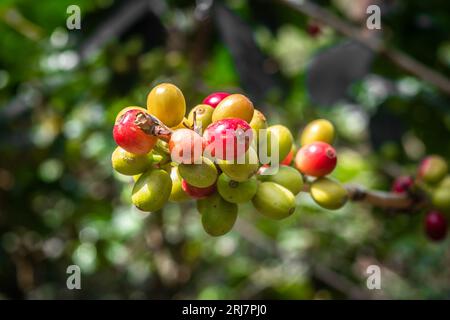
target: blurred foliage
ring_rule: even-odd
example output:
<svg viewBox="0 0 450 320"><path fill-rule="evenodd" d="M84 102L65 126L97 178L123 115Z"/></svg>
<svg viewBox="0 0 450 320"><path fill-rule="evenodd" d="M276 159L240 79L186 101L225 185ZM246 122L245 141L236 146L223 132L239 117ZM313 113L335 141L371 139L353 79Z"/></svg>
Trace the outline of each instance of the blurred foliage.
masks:
<svg viewBox="0 0 450 320"><path fill-rule="evenodd" d="M131 180L112 172L110 156L115 146L111 134L115 114L125 106L144 105L149 88L162 81L171 81L183 89L189 108L193 107L212 91L239 91L250 84L242 82L236 69L236 59L219 35L214 14L208 19L201 19L193 1L154 1L158 13L142 15L120 34L115 35L88 57L79 54L84 43L108 21L112 29L118 18L107 20L115 13L124 13L133 2L106 0L49 1L3 0L0 6L0 298L132 298L189 298L210 299L225 298L322 299L363 297L406 298L448 298L450 294L449 240L437 245L426 240L422 228L423 214L392 214L353 202L337 212L324 211L303 195L298 196L298 211L288 219L278 222L266 220L245 204L240 210L240 221L232 232L221 238L213 238L204 233L194 203L168 205L163 212L144 214L130 205ZM278 88L256 103L268 116L271 124L284 123L297 135L306 122L317 117L324 117L334 122L338 131L339 166L333 175L344 182L359 183L371 188L388 189L393 175L413 173L417 162L427 153L438 153L450 160L450 99L422 81L408 75L381 56L375 57L368 74L351 85L347 95L332 105L320 106L311 101L305 86L309 63L319 54L347 40L323 25L317 37L308 33L307 26L315 22L274 1L227 0L222 2L251 27L253 39L266 59L266 72L277 78ZM442 73L450 76L450 3L443 1L384 1L383 34L388 42ZM345 1L320 1L329 9L354 23L358 5ZM372 292L366 289L366 267L369 263L382 266L382 291ZM68 31L65 26L67 6L76 3L82 11L82 30ZM82 290L66 290L66 267L76 263L82 268ZM278 250L266 250L275 245Z"/></svg>

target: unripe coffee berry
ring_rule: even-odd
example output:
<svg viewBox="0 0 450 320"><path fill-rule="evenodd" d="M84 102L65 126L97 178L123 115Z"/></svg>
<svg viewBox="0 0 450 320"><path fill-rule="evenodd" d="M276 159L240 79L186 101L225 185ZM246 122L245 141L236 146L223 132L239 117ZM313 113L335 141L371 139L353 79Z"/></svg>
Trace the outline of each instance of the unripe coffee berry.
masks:
<svg viewBox="0 0 450 320"><path fill-rule="evenodd" d="M443 157L436 155L432 155L425 158L421 163L419 167L418 173L418 177L422 180L427 183L434 184L440 182L444 178L448 171L448 167L447 163Z"/></svg>
<svg viewBox="0 0 450 320"><path fill-rule="evenodd" d="M291 191L284 187L274 182L262 182L258 184L257 192L252 200L252 202L256 209L263 215L271 219L280 220L289 217L295 210L296 206L295 201L295 197Z"/></svg>
<svg viewBox="0 0 450 320"><path fill-rule="evenodd" d="M172 188L172 181L169 174L165 170L157 169L151 169L140 176L133 187L131 200L134 205L141 210L151 212L157 211L161 209L169 199Z"/></svg>
<svg viewBox="0 0 450 320"><path fill-rule="evenodd" d="M425 221L425 230L427 235L431 240L435 241L439 241L443 240L446 236L447 230L447 221L445 217L441 212L437 211L432 211L426 214Z"/></svg>
<svg viewBox="0 0 450 320"><path fill-rule="evenodd" d="M319 178L312 183L310 188L310 192L313 199L317 204L324 208L331 210L335 210L340 208L345 205L348 199L348 192L341 184L336 181L332 180L328 178Z"/></svg>
<svg viewBox="0 0 450 320"><path fill-rule="evenodd" d="M238 118L243 120L249 123L252 119L254 112L254 107L252 102L245 96L241 94L232 94L223 99L217 106L214 111L212 117L212 121L215 122L219 120L233 118Z"/></svg>
<svg viewBox="0 0 450 320"><path fill-rule="evenodd" d="M150 166L152 162L152 158L150 155L146 154L139 155L128 152L121 147L117 147L113 153L111 159L112 163L112 167L118 172L122 174L127 175L133 176L141 173L147 170Z"/></svg>
<svg viewBox="0 0 450 320"><path fill-rule="evenodd" d="M151 90L147 97L147 106L148 112L156 117L166 125L172 127L176 126L182 122L186 111L186 103L183 94L179 88L172 84L168 83L162 83Z"/></svg>
<svg viewBox="0 0 450 320"><path fill-rule="evenodd" d="M202 104L195 106L190 112L188 116L188 122L191 127L194 127L194 112L195 114L196 121L195 126L196 128L200 128L202 133L207 127L207 126L211 124L212 120L212 116L214 109L209 105L205 104Z"/></svg>
<svg viewBox="0 0 450 320"><path fill-rule="evenodd" d="M257 133L260 129L266 129L267 127L267 120L263 113L260 111L256 109L255 108L253 116L249 124L253 130L254 129Z"/></svg>
<svg viewBox="0 0 450 320"><path fill-rule="evenodd" d="M278 163L280 163L284 160L291 150L293 145L294 140L292 134L289 129L285 126L281 125L274 125L267 128L267 153L269 157L274 157L274 146L278 144Z"/></svg>
<svg viewBox="0 0 450 320"><path fill-rule="evenodd" d="M306 175L316 177L321 177L327 175L333 171L337 163L337 158L335 149L328 144L323 142L315 142L302 147L298 152L295 159L295 165L297 169Z"/></svg>
<svg viewBox="0 0 450 320"><path fill-rule="evenodd" d="M198 208L200 208L201 212L201 219L204 229L209 235L214 236L220 236L225 234L230 231L233 227L237 218L238 210L237 204L231 203L223 199L220 195L216 193L207 198L208 199L199 200Z"/></svg>
<svg viewBox="0 0 450 320"><path fill-rule="evenodd" d="M432 192L432 203L434 207L445 212L450 212L450 187L444 187L446 186L442 187L439 187Z"/></svg>
<svg viewBox="0 0 450 320"><path fill-rule="evenodd" d="M325 119L318 119L309 123L303 130L300 138L300 142L301 146L304 146L314 142L318 142L318 141L327 143L331 145L334 139L335 133L333 124L329 121Z"/></svg>

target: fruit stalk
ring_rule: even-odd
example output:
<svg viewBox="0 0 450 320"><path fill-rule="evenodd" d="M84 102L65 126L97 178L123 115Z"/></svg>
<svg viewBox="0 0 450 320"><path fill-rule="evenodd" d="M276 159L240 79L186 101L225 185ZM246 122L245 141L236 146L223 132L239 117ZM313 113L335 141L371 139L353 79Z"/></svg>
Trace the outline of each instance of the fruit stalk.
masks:
<svg viewBox="0 0 450 320"><path fill-rule="evenodd" d="M169 141L173 131L165 125L156 117L150 114L142 112L136 115L135 124L145 133L149 135L155 136L164 141L167 142Z"/></svg>
<svg viewBox="0 0 450 320"><path fill-rule="evenodd" d="M352 185L346 185L344 186L347 191L349 195L349 200L353 201L364 202L380 208L402 210L412 209L416 209L423 206L424 202L421 198L417 198L408 194L399 194L388 192L373 190L368 190L360 186ZM303 188L303 192L310 192L310 184L305 184Z"/></svg>

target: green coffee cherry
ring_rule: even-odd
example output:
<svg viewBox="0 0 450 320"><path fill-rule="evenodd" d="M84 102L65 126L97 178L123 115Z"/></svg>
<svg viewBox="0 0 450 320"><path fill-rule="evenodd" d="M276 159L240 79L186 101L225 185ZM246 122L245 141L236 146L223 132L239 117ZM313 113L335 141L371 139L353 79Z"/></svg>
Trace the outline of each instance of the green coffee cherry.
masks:
<svg viewBox="0 0 450 320"><path fill-rule="evenodd" d="M218 174L217 169L214 163L208 158L202 157L202 164L180 164L178 170L181 177L186 180L187 183L195 187L201 188L205 188L210 186L216 182Z"/></svg>
<svg viewBox="0 0 450 320"><path fill-rule="evenodd" d="M441 181L439 185L440 189L441 187L444 188L450 188L450 175L448 175L444 177Z"/></svg>
<svg viewBox="0 0 450 320"><path fill-rule="evenodd" d="M178 172L178 166L173 166L170 171L170 175L172 182L172 186L171 193L169 199L169 201L174 202L181 202L190 199L189 195L182 189L182 179Z"/></svg>
<svg viewBox="0 0 450 320"><path fill-rule="evenodd" d="M421 163L419 167L418 177L425 182L430 184L434 184L438 183L445 177L448 172L448 166L446 160L440 156L436 155L432 155L425 158Z"/></svg>
<svg viewBox="0 0 450 320"><path fill-rule="evenodd" d="M152 212L159 210L163 207L168 200L171 193L172 183L170 176L166 171L159 169L152 169L141 175L134 185L132 192L132 203L141 210Z"/></svg>
<svg viewBox="0 0 450 320"><path fill-rule="evenodd" d="M283 219L289 216L294 212L296 207L295 200L295 196L286 188L276 183L272 182L260 182L256 194L252 200L252 202L256 209L263 215L269 218L278 220Z"/></svg>
<svg viewBox="0 0 450 320"><path fill-rule="evenodd" d="M118 172L122 174L131 176L139 174L147 170L150 166L152 162L152 158L151 154L145 154L141 155L135 154L128 152L120 147L117 147L112 154L112 167Z"/></svg>
<svg viewBox="0 0 450 320"><path fill-rule="evenodd" d="M335 210L340 208L347 202L348 198L348 193L346 189L339 183L335 181L328 178L319 178L312 183L310 188L310 192L313 199L317 204L324 208L331 210Z"/></svg>
<svg viewBox="0 0 450 320"><path fill-rule="evenodd" d="M433 206L442 211L449 212L450 212L450 187L445 187L447 186L441 187L441 186L435 190L432 194L432 202Z"/></svg>
<svg viewBox="0 0 450 320"><path fill-rule="evenodd" d="M201 211L202 218L201 218L204 229L209 235L214 236L220 236L225 234L231 230L237 218L238 209L237 205L226 201L222 199L220 195L216 193L208 198L199 200L197 202L197 206Z"/></svg>
<svg viewBox="0 0 450 320"><path fill-rule="evenodd" d="M217 189L222 198L229 202L238 204L239 203L244 203L252 199L256 193L257 189L257 182L256 177L253 177L248 180L243 182L239 182L235 181L230 178L223 172L219 177L217 183Z"/></svg>
<svg viewBox="0 0 450 320"><path fill-rule="evenodd" d="M255 108L253 115L253 116L249 124L252 129L255 130L256 134L257 134L260 129L266 129L267 127L267 122L266 118L263 113L256 109Z"/></svg>
<svg viewBox="0 0 450 320"><path fill-rule="evenodd" d="M188 122L191 127L193 127L194 123L194 111L196 114L196 118L197 126L201 126L203 132L212 121L212 116L214 109L214 108L208 105L204 104L200 104L193 108L190 112L188 116Z"/></svg>
<svg viewBox="0 0 450 320"><path fill-rule="evenodd" d="M279 167L277 174L271 175L258 175L259 180L264 181L271 181L283 186L289 190L295 195L296 195L302 190L303 186L303 178L301 174L294 168L287 166L283 165Z"/></svg>
<svg viewBox="0 0 450 320"><path fill-rule="evenodd" d="M241 157L236 160L218 160L219 166L223 172L233 180L240 182L245 181L249 179L258 171L259 165L257 154L255 150L250 147L244 156Z"/></svg>

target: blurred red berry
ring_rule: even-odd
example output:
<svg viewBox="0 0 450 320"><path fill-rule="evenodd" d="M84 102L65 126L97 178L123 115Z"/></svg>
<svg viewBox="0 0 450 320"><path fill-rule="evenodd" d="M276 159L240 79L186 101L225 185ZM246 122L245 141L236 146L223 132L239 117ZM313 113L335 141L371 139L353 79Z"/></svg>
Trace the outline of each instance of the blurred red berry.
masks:
<svg viewBox="0 0 450 320"><path fill-rule="evenodd" d="M392 192L401 194L404 193L408 192L412 187L414 185L414 181L413 177L409 176L400 176L395 179L393 183L391 188Z"/></svg>
<svg viewBox="0 0 450 320"><path fill-rule="evenodd" d="M426 215L425 222L425 227L426 233L429 238L434 241L439 241L443 240L446 236L447 230L447 221L445 217L441 212L437 211L431 211Z"/></svg>
<svg viewBox="0 0 450 320"><path fill-rule="evenodd" d="M317 37L321 32L321 28L318 24L314 23L310 23L309 25L308 23L307 30L308 34L313 37Z"/></svg>

